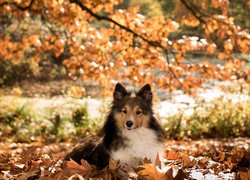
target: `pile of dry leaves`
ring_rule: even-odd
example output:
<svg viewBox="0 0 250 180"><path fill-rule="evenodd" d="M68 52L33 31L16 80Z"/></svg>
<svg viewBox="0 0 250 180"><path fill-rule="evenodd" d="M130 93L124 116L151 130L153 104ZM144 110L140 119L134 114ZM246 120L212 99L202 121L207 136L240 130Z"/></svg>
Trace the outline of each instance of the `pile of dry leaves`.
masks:
<svg viewBox="0 0 250 180"><path fill-rule="evenodd" d="M83 160L81 166L73 161L61 162L64 156L74 145L67 143L61 143L46 145L39 143L27 144L5 143L0 143L0 179L82 179L86 178L101 179L157 179L161 180L186 179L241 179L245 180L250 179L250 139L244 138L227 140L202 140L196 141L186 140L180 141L166 140L166 147L164 160L157 159L156 164L151 164L149 160L145 159L141 165L135 168L130 167L125 164L120 164L114 161L109 161L109 166L101 170L98 170L87 162Z"/></svg>

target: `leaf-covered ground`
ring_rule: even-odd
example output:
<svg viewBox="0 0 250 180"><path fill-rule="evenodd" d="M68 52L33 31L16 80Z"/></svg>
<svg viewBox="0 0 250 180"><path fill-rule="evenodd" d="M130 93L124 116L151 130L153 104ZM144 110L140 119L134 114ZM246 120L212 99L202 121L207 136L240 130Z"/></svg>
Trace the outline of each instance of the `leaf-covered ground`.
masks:
<svg viewBox="0 0 250 180"><path fill-rule="evenodd" d="M166 145L164 158L161 162L158 158L155 165L145 159L141 166L134 168L111 161L108 167L100 171L93 166L89 165L86 161L82 161L82 165L79 165L73 161L62 162L63 157L74 145L70 143L44 144L39 142L29 144L19 143L0 143L0 179L69 179L67 178L76 179L90 178L99 179L159 179L241 179L246 180L250 178L250 138L239 138L235 139L211 140L206 139L193 141L189 140L176 141L172 140L166 140L165 145Z"/></svg>

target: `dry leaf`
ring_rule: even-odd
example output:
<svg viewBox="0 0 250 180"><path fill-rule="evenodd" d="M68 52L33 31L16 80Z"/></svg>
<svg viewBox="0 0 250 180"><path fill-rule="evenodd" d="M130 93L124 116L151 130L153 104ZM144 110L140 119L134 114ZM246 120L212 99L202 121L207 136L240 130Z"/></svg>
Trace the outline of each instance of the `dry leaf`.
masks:
<svg viewBox="0 0 250 180"><path fill-rule="evenodd" d="M241 180L250 180L250 169L248 169L247 172L239 171L239 175Z"/></svg>
<svg viewBox="0 0 250 180"><path fill-rule="evenodd" d="M165 180L183 180L185 177L185 175L182 169L180 169L176 166L172 166L165 174L164 176Z"/></svg>
<svg viewBox="0 0 250 180"><path fill-rule="evenodd" d="M41 173L40 169L36 169L29 171L18 178L20 180L35 179L39 178L40 177L40 173Z"/></svg>
<svg viewBox="0 0 250 180"><path fill-rule="evenodd" d="M178 152L173 151L175 150L170 150L170 152L169 150L167 154L166 152L166 157L165 158L169 160L179 160L180 158L180 153Z"/></svg>
<svg viewBox="0 0 250 180"><path fill-rule="evenodd" d="M87 161L83 160L81 160L81 163L83 164L80 165L73 160L71 158L70 161L64 161L62 167L63 167L62 170L61 174L59 173L58 177L62 178L67 177L69 177L75 174L86 175L90 174L93 169L89 163Z"/></svg>
<svg viewBox="0 0 250 180"><path fill-rule="evenodd" d="M155 166L158 166L161 170L161 161L159 157L159 154L157 152L157 156L155 162Z"/></svg>
<svg viewBox="0 0 250 180"><path fill-rule="evenodd" d="M190 158L188 154L184 154L180 157L182 158L183 167L193 167L196 163L197 162L193 159L192 161Z"/></svg>
<svg viewBox="0 0 250 180"><path fill-rule="evenodd" d="M115 161L111 159L109 162L109 168L112 173L114 173L117 168L117 161Z"/></svg>
<svg viewBox="0 0 250 180"><path fill-rule="evenodd" d="M164 180L164 174L160 172L159 171L155 166L151 164L145 164L141 166L140 165L140 170L138 172L139 175L142 176L148 180L152 180L156 179L160 180Z"/></svg>
<svg viewBox="0 0 250 180"><path fill-rule="evenodd" d="M207 157L203 157L205 158L202 158L198 161L201 162L203 164L204 164L211 160L211 158Z"/></svg>

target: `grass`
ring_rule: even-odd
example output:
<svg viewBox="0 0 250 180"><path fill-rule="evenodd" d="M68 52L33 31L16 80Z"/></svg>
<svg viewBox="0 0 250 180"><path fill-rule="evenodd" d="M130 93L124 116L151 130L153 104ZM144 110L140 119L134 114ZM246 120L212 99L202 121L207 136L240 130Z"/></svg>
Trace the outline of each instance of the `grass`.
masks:
<svg viewBox="0 0 250 180"><path fill-rule="evenodd" d="M77 103L77 99L72 98L68 100L63 99L62 103L40 109L38 107L34 108L34 104L29 101L21 102L18 98L14 98L10 101L0 97L0 137L1 141L30 142L39 139L46 142L71 141L79 141L89 136L97 133L100 129L108 109L106 101L101 101L101 109L97 110L100 112L100 118L96 118L90 117L90 113L96 113L88 111L88 99ZM249 109L250 105L250 100L235 101L224 97L221 97L210 102L203 100L197 101L196 106L189 109L188 111L193 113L187 113L184 111L167 118L164 122L164 125L166 132L168 138L182 139L187 137L188 138L196 139L203 138L214 138L245 137L250 137L250 113Z"/></svg>

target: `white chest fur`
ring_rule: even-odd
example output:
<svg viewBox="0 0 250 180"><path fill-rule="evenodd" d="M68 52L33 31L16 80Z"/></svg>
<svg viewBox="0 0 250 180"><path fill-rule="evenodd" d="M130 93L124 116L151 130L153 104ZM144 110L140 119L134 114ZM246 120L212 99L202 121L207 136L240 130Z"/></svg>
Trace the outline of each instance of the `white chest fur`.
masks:
<svg viewBox="0 0 250 180"><path fill-rule="evenodd" d="M142 127L134 130L123 130L122 135L128 139L128 141L126 141L127 145L125 148L121 148L116 151L111 151L111 155L112 159L116 160L120 160L121 163L127 163L131 165L137 165L138 161L138 159L143 159L146 157L152 161L154 163L156 159L157 154L158 152L160 157L161 156L163 148L163 144L157 140L157 137L155 133L151 130L147 128Z"/></svg>

